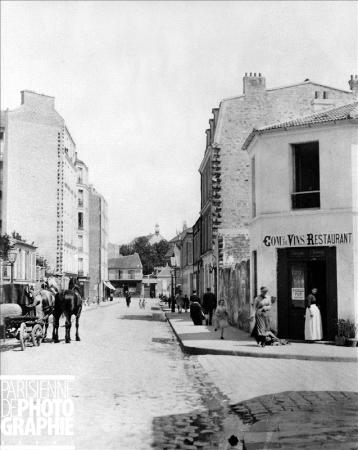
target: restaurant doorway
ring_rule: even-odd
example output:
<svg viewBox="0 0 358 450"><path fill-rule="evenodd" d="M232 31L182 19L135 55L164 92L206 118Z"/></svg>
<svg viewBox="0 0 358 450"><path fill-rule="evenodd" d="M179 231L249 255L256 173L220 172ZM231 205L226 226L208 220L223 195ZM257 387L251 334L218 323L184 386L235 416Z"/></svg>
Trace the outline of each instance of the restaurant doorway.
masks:
<svg viewBox="0 0 358 450"><path fill-rule="evenodd" d="M337 313L337 284L336 261L336 247L316 247L308 248L300 248L278 249L278 268L277 272L278 294L278 332L280 337L296 340L304 340L305 299L313 287L318 288L317 299L322 316L323 339L328 340L334 339L336 331Z"/></svg>

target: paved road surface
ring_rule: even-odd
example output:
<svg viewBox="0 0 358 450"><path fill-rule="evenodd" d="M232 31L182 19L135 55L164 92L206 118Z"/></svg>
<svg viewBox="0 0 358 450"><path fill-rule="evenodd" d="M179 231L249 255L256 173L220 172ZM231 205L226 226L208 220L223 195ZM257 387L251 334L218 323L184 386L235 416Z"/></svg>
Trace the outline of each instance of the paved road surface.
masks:
<svg viewBox="0 0 358 450"><path fill-rule="evenodd" d="M81 342L65 344L63 340L58 344L43 343L40 348L28 347L25 352L11 351L2 353L2 374L75 375L71 393L75 404L74 426L75 430L74 443L77 450L106 449L127 450L158 448L198 448L213 449L226 448L227 436L231 429L237 428L237 415L226 415L224 399L212 384L204 382L207 378L195 357L187 357L183 355L167 323L153 321L147 316L150 312L149 301L145 311L138 308L138 300L133 299L129 309L124 303L116 304L109 303L83 313L80 325ZM64 328L60 328L60 339L64 339Z"/></svg>
<svg viewBox="0 0 358 450"><path fill-rule="evenodd" d="M138 300L134 299L129 309L124 302L118 304L108 303L83 313L80 329L82 341L65 344L63 340L59 344L45 343L39 348L28 347L25 352L9 351L1 354L2 374L51 375L75 375L70 391L75 405L73 442L77 450L191 449L222 450L229 448L226 439L233 433L246 440L247 449L290 448L312 448L310 433L302 435L311 419L314 425L316 445L320 448L358 448L357 422L358 388L358 369L355 363L303 361L212 355L190 357L183 355L167 323L151 321L149 301L145 312L138 308ZM345 429L344 435L325 425L328 414L332 423L339 421ZM285 427L277 435L277 420L282 423L285 418ZM60 338L64 339L64 328L60 328Z"/></svg>

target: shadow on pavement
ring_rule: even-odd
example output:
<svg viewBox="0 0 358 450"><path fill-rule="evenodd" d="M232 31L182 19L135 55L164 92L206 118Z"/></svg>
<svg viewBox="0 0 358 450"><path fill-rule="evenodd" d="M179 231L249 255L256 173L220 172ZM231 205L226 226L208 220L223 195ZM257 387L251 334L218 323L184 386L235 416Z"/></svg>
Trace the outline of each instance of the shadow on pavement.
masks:
<svg viewBox="0 0 358 450"><path fill-rule="evenodd" d="M133 314L135 315L123 315L117 318L120 320L138 320L151 321L153 320L151 315L137 315Z"/></svg>

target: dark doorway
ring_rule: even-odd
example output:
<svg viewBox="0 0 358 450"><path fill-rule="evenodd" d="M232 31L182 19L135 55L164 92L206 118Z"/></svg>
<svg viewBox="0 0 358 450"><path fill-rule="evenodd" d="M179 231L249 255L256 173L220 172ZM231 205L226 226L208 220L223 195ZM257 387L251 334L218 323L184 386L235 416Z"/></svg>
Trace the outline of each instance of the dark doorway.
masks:
<svg viewBox="0 0 358 450"><path fill-rule="evenodd" d="M313 287L318 288L317 300L321 311L323 332L323 339L333 339L336 332L337 312L336 249L332 247L316 247L306 248L278 249L278 290L278 330L280 337L296 340L304 340L305 299Z"/></svg>

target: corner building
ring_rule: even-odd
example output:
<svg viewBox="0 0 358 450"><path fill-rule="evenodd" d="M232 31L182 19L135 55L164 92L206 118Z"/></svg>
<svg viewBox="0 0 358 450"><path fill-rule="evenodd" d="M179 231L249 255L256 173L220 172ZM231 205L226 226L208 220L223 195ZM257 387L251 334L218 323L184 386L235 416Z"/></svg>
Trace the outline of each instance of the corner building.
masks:
<svg viewBox="0 0 358 450"><path fill-rule="evenodd" d="M254 130L248 137L243 147L249 153L252 178L250 193L250 235L252 300L260 285L268 286L271 295L278 296L272 312L272 317L280 337L295 339L304 339L305 298L314 286L318 289L317 297L322 317L323 339L333 340L337 331L337 319L358 321L358 101L310 116Z"/></svg>
<svg viewBox="0 0 358 450"><path fill-rule="evenodd" d="M218 295L226 300L231 320L241 328L248 329L250 310L250 290L249 262L250 254L248 225L251 218L249 206L249 196L251 177L249 156L241 148L252 129L292 119L337 106L353 101L354 92L338 89L308 80L290 85L267 89L265 79L261 74L251 73L243 76L243 95L221 100L218 113L213 109L214 118L210 124L205 155L200 170L202 177L202 206L201 217L207 216L208 226L201 232L208 235L201 238L207 245L202 246L202 258L206 268L215 267L214 271ZM206 276L210 281L204 281L204 286L215 285L215 281L208 272Z"/></svg>

